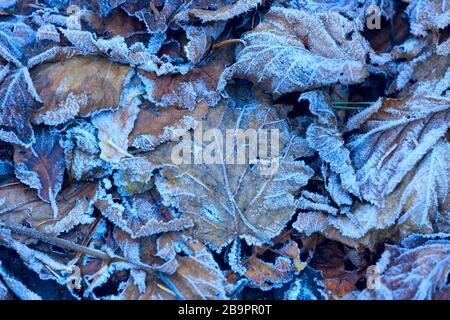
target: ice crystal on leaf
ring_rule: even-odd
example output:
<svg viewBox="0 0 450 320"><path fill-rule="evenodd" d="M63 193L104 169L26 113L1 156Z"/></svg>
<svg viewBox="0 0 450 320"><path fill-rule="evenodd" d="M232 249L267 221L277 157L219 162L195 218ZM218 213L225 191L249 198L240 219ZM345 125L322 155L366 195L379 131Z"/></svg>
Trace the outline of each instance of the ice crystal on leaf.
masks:
<svg viewBox="0 0 450 320"><path fill-rule="evenodd" d="M237 237L246 239L249 244L260 244L270 240L279 233L295 211L294 193L303 187L313 174L312 170L301 161L295 161L296 155L290 147L295 135L291 130L285 114L286 106L274 106L258 92L254 93L260 96L252 97L248 88L244 87L236 95L237 103L226 99L217 107L209 112L207 118L202 124L203 131L214 129L225 137L227 127L244 130L253 129L278 129L280 133L280 154L265 154L266 160L279 159L279 168L270 174L265 174L263 164L228 164L223 146L219 146L213 137L209 144L193 145L194 161L197 153L195 149L203 150L215 143L217 161L212 164L186 164L174 165L171 160L172 151L177 143L166 144L147 154L149 158L160 170L160 176L156 180L157 187L166 204L177 207L194 220L197 225L202 227L195 230L195 236L217 250L221 248ZM227 158L236 156L235 149ZM180 141L179 146L186 142Z"/></svg>

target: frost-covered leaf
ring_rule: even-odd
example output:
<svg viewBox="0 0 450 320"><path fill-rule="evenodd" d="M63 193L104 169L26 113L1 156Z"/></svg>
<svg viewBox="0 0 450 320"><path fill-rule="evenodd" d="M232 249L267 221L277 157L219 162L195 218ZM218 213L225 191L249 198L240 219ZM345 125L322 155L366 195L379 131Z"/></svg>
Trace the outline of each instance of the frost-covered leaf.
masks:
<svg viewBox="0 0 450 320"><path fill-rule="evenodd" d="M388 196L385 202L385 206L381 208L370 204L356 204L352 209L352 216L346 217L330 218L331 224L342 232L344 236L355 238L362 238L363 243L370 245L385 237L397 238L401 239L412 233L430 233L442 231L446 232L450 231L448 212L450 198L448 187L450 172L447 159L450 155L449 144L441 139L425 157L416 164L416 168L408 173L392 194Z"/></svg>
<svg viewBox="0 0 450 320"><path fill-rule="evenodd" d="M7 61L13 63L18 67L23 66L21 62L24 58L24 51L26 47L31 45L35 40L35 31L30 27L24 23L19 21L15 22L0 22L0 56Z"/></svg>
<svg viewBox="0 0 450 320"><path fill-rule="evenodd" d="M127 300L146 299L156 300L165 299L211 300L214 299L226 299L225 290L225 279L219 267L215 261L212 255L203 244L190 238L170 233L166 233L157 240L157 246L152 245L143 247L141 249L140 259L145 262L152 263L155 259L172 261L170 262L177 267L173 273L161 273L157 276L148 274L144 277L145 285L141 291L134 280L129 281L120 297Z"/></svg>
<svg viewBox="0 0 450 320"><path fill-rule="evenodd" d="M422 82L417 85L412 95L401 99L381 99L371 106L353 117L347 123L347 131L358 128L365 133L353 135L348 144L360 187L361 194L364 199L381 207L386 203L385 198L392 193L409 171L413 170L419 161L432 150L433 146L446 134L449 123L449 105L448 88L450 76L450 70L442 79L436 79Z"/></svg>
<svg viewBox="0 0 450 320"><path fill-rule="evenodd" d="M412 1L407 8L406 11L410 18L411 33L421 36L426 36L428 32L434 29L445 29L450 23L450 3L446 0L435 0L431 1L425 0L427 1Z"/></svg>
<svg viewBox="0 0 450 320"><path fill-rule="evenodd" d="M143 105L140 110L133 129L129 137L132 146L145 151L151 150L161 144L171 140L173 132L178 132L183 134L194 127L195 121L199 121L208 114L209 108L205 102L199 102L191 113L188 109L181 109L174 107L158 107L150 105Z"/></svg>
<svg viewBox="0 0 450 320"><path fill-rule="evenodd" d="M38 190L38 196L43 200L54 205L56 197L61 189L65 167L64 151L60 143L60 136L59 132L51 128L45 127L40 127L35 129L35 141L33 145L28 148L16 146L14 155L15 173L18 179L22 182L33 188ZM55 216L57 213L57 208L54 206Z"/></svg>
<svg viewBox="0 0 450 320"><path fill-rule="evenodd" d="M238 282L239 276L245 277L248 286L265 291L280 287L284 284L292 280L295 275L302 271L305 267L306 263L302 262L300 258L300 251L297 243L290 239L288 233L280 235L270 245L266 245L253 248L253 255L246 257L242 255L241 244L239 240L234 241L228 254L228 262L235 274L227 274L227 281ZM276 256L270 260L274 262L264 261L263 254L269 251Z"/></svg>
<svg viewBox="0 0 450 320"><path fill-rule="evenodd" d="M216 40L223 31L225 27L225 23L214 23L210 24L199 26L188 25L183 27L186 33L186 36L189 41L184 48L187 57L191 62L195 64L200 62L203 57L208 53L212 46L214 41Z"/></svg>
<svg viewBox="0 0 450 320"><path fill-rule="evenodd" d="M226 65L231 63L230 50L223 48L210 57L205 63L192 70L186 74L171 74L160 76L154 73L142 72L141 78L145 86L148 100L157 106L162 107L175 107L191 111L195 108L197 104L203 101L209 106L215 106L220 99L220 95L216 90L219 79Z"/></svg>
<svg viewBox="0 0 450 320"><path fill-rule="evenodd" d="M0 139L4 141L21 145L29 145L33 142L34 136L30 121L31 112L37 108L37 102L41 101L34 88L28 71L25 67L9 72L8 64L2 68L1 76L0 95Z"/></svg>
<svg viewBox="0 0 450 320"><path fill-rule="evenodd" d="M124 196L129 196L135 194L140 194L150 190L154 186L153 173L153 164L145 158L139 157L135 157L133 158L125 159L120 162L117 167L117 171L113 174L114 180L114 184L118 189L119 193Z"/></svg>
<svg viewBox="0 0 450 320"><path fill-rule="evenodd" d="M347 299L379 300L450 300L450 288L448 282L448 277L450 273L450 243L448 234L434 234L426 236L418 235L413 235L402 241L401 245L388 245L375 267L376 274L371 278L374 278L373 289L366 289L361 292L353 292L346 296Z"/></svg>
<svg viewBox="0 0 450 320"><path fill-rule="evenodd" d="M337 83L349 84L362 82L367 75L365 60L369 47L367 41L361 36L354 23L337 13L312 13L301 10L277 8L273 8L265 17L262 23L257 26L254 30L243 37L246 44L236 57L236 63L225 71L219 88L223 89L225 80L235 77L246 79L259 84L265 89L276 94L281 94L309 89Z"/></svg>
<svg viewBox="0 0 450 320"><path fill-rule="evenodd" d="M196 9L198 8L189 10L187 14L191 17L200 19L202 22L219 21L225 21L254 9L260 4L262 3L262 0L238 0L231 4L227 4L215 10Z"/></svg>
<svg viewBox="0 0 450 320"><path fill-rule="evenodd" d="M111 173L112 169L111 164L101 159L100 156L101 151L97 139L97 134L96 129L92 124L81 122L79 125L69 129L64 137L63 144L66 160L66 165L70 180L80 181L89 180L93 178L100 178Z"/></svg>
<svg viewBox="0 0 450 320"><path fill-rule="evenodd" d="M69 187L64 189L56 198L56 202L59 212L57 219L54 218L51 205L40 200L35 191L18 182L11 183L0 185L0 198L2 201L0 208L0 220L7 221L29 226L44 233L57 235L61 233L69 231L74 227L80 224L89 224L93 222L93 218L89 215L93 212L93 201L95 201L98 186L94 183L74 184Z"/></svg>
<svg viewBox="0 0 450 320"><path fill-rule="evenodd" d="M162 32L166 31L171 20L182 5L184 1L180 0L159 0L148 2L137 0L128 0L121 6L127 13L134 16L141 21L145 23L148 32L153 33Z"/></svg>
<svg viewBox="0 0 450 320"><path fill-rule="evenodd" d="M331 107L331 99L318 91L305 93L300 96L299 100L309 100L309 108L312 113L317 116L313 124L309 126L306 134L308 142L311 148L316 150L323 161L329 164L332 171L338 174L342 183L343 189L350 192L356 196L359 196L359 188L356 180L356 176L350 158L350 153L344 145L345 142L339 129L337 119Z"/></svg>
<svg viewBox="0 0 450 320"><path fill-rule="evenodd" d="M183 217L170 217L164 216L164 209L155 204L150 192L124 199L122 203L114 201L113 195L106 192L103 188L95 205L102 213L107 218L121 229L134 238L144 237L165 232L177 231L192 227L192 223L191 219Z"/></svg>
<svg viewBox="0 0 450 320"><path fill-rule="evenodd" d="M128 136L131 132L133 130L134 124L139 112L139 106L141 103L139 96L143 94L143 88L140 86L133 86L129 85L123 92L118 109L110 112L106 111L93 117L92 122L98 130L99 146L101 150L100 158L108 162L117 163L124 157L132 156L127 151L129 143L128 142Z"/></svg>
<svg viewBox="0 0 450 320"><path fill-rule="evenodd" d="M31 74L34 83L44 105L36 113L33 119L36 124L44 123L48 125L55 125L63 123L77 116L86 117L103 110L114 109L119 105L122 89L127 79L130 67L113 63L103 58L97 57L76 57L66 61L55 63L42 64L32 69Z"/></svg>
<svg viewBox="0 0 450 320"><path fill-rule="evenodd" d="M29 289L21 282L7 273L4 269L2 265L2 262L0 260L0 275L3 280L11 291L18 297L22 300L42 300L42 297L41 297L37 294Z"/></svg>
<svg viewBox="0 0 450 320"><path fill-rule="evenodd" d="M179 142L167 143L146 154L160 171L156 184L165 204L176 207L193 219L196 226L194 230L195 237L219 251L224 246L236 238L245 238L249 244L259 244L269 241L283 229L295 211L294 194L304 186L313 174L312 170L301 161L296 161L295 148L290 148L295 137L286 118L287 106L274 106L257 91L253 93L245 86L241 86L231 100L224 100L214 109L210 110L205 121L201 122L193 131L197 133L197 139L187 135ZM266 140L259 140L261 148L267 143L266 150L260 149L259 158L249 151L249 146L257 147L258 142L256 134L263 129L269 130L259 135L266 135ZM225 150L225 139L239 147ZM236 138L252 140L247 143L243 140L236 141ZM187 161L183 163L180 152ZM203 136L203 141L199 141L198 136ZM278 149L276 139L280 145Z"/></svg>

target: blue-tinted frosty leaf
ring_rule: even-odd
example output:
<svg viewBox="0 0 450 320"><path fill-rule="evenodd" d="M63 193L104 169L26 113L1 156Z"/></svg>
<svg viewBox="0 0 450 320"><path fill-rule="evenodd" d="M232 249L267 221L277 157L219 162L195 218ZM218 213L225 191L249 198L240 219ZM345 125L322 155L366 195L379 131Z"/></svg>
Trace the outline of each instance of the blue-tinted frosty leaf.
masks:
<svg viewBox="0 0 450 320"><path fill-rule="evenodd" d="M262 0L238 0L231 4L227 4L215 10L196 9L198 8L189 10L187 13L182 13L175 17L179 20L184 20L185 15L194 18L199 18L202 22L221 21L226 21L232 18L245 13L255 8L262 3Z"/></svg>
<svg viewBox="0 0 450 320"><path fill-rule="evenodd" d="M273 8L265 17L262 23L257 26L252 33L246 34L243 38L246 44L236 57L236 63L225 71L218 89L224 89L225 81L231 78L243 78L259 84L265 89L273 93L278 94L304 90L337 83L351 84L361 82L367 75L365 60L369 47L367 42L356 29L355 24L338 13L314 14L306 11L293 9Z"/></svg>
<svg viewBox="0 0 450 320"><path fill-rule="evenodd" d="M318 0L296 0L291 2L289 6L300 9L304 9L311 12L338 12L348 17L358 20L358 24L362 30L364 27L368 17L377 13L384 16L389 20L393 14L394 5L392 0ZM375 9L379 10L376 13Z"/></svg>
<svg viewBox="0 0 450 320"><path fill-rule="evenodd" d="M99 178L111 173L113 166L100 158L100 148L98 144L96 128L89 123L81 123L80 125L67 130L63 140L63 145L66 158L66 165L70 180L80 181L83 180L89 180L93 178Z"/></svg>
<svg viewBox="0 0 450 320"><path fill-rule="evenodd" d="M149 236L160 233L174 231L179 231L191 227L192 223L191 219L183 217L170 219L165 218L161 208L154 203L150 193L134 196L128 199L124 199L123 203L115 202L112 195L107 193L103 188L95 205L102 213L102 214L121 229L126 232L134 238Z"/></svg>
<svg viewBox="0 0 450 320"><path fill-rule="evenodd" d="M387 245L386 249L377 263L374 270L377 274L372 274L372 278L376 280L371 284L374 289L366 289L361 292L353 292L346 296L347 299L380 300L450 300L450 288L448 282L448 277L450 273L450 243L448 234L434 234L429 236L414 235L407 238L399 245Z"/></svg>
<svg viewBox="0 0 450 320"><path fill-rule="evenodd" d="M51 205L39 199L35 190L29 188L23 184L18 182L1 186L0 198L3 202L0 206L0 216L2 220L29 226L44 233L54 235L69 231L79 224L91 224L94 220L90 215L93 210L93 203L96 199L97 187L96 183L73 184L62 191L55 200L58 207L58 219L54 219Z"/></svg>
<svg viewBox="0 0 450 320"><path fill-rule="evenodd" d="M13 63L19 67L22 65L20 61L23 59L23 52L25 47L31 45L35 40L35 32L32 28L25 24L21 22L2 22L0 25L0 56L7 61Z"/></svg>
<svg viewBox="0 0 450 320"><path fill-rule="evenodd" d="M30 76L27 69L23 67L12 72L1 82L0 87L0 139L4 141L21 145L28 145L32 143L34 138L32 128L30 124L30 114L37 106L36 101L41 101L33 86Z"/></svg>
<svg viewBox="0 0 450 320"><path fill-rule="evenodd" d="M123 158L131 156L128 152L128 137L134 127L134 123L139 113L139 106L141 103L140 95L142 95L144 91L143 86L128 84L126 89L122 93L118 109L111 112L107 111L94 116L92 122L98 130L99 145L101 150L100 158L108 162L117 163Z"/></svg>
<svg viewBox="0 0 450 320"><path fill-rule="evenodd" d="M426 36L428 31L435 29L443 29L450 24L450 3L445 0L435 0L431 1L412 1L407 8L406 11L410 18L411 33L421 36Z"/></svg>
<svg viewBox="0 0 450 320"><path fill-rule="evenodd" d="M323 300L327 298L324 285L320 281L323 277L320 273L309 267L306 268L299 277L294 280L290 285L289 289L284 293L284 300Z"/></svg>
<svg viewBox="0 0 450 320"><path fill-rule="evenodd" d="M414 169L420 160L431 151L434 145L446 134L449 123L449 105L448 87L450 79L450 70L442 79L436 79L422 82L417 85L413 94L402 99L382 99L349 120L347 124L347 130L359 128L365 133L354 135L348 145L356 172L362 197L376 205L383 207L386 202L385 198L392 193L408 172Z"/></svg>
<svg viewBox="0 0 450 320"><path fill-rule="evenodd" d="M341 133L338 127L337 119L331 107L331 99L327 97L321 92L316 91L302 94L298 100L309 100L309 108L312 113L317 116L313 124L310 125L306 134L310 147L318 151L319 155L324 162L329 164L332 171L338 174L342 183L343 189L350 192L356 196L359 196L359 188L357 183L355 174L350 157L350 153L344 145L345 143Z"/></svg>
<svg viewBox="0 0 450 320"><path fill-rule="evenodd" d="M206 25L198 26L187 25L182 28L186 31L186 36L189 41L186 45L184 49L187 57L191 62L195 64L199 62L209 51L213 43L219 36L224 29L225 23L220 23L215 23Z"/></svg>
<svg viewBox="0 0 450 320"><path fill-rule="evenodd" d="M158 277L148 274L145 281L145 289L142 293L134 280L129 281L125 289L120 297L123 299L149 299L153 300L170 299L186 299L199 300L226 299L225 290L225 277L211 254L206 247L199 242L187 237L172 233L164 233L157 241L157 245L156 252L154 245L148 241L143 242L144 246L141 247L140 259L145 262L152 263L159 258L167 259L170 264L175 266L175 270L170 273L164 272L160 272Z"/></svg>
<svg viewBox="0 0 450 320"><path fill-rule="evenodd" d="M224 150L225 143L221 144L213 138L209 141L192 141L189 135L183 141L170 143L160 146L146 155L161 171L156 180L156 185L166 205L174 206L193 219L196 226L194 230L195 237L218 251L237 237L244 238L251 244L260 244L269 241L283 229L295 211L296 203L293 195L302 188L313 174L313 170L300 161L295 160L294 150L290 149L291 144L295 137L289 125L286 116L289 108L285 106L274 106L257 91L252 94L248 87L241 86L233 99L223 101L207 115L207 119L193 131L199 130L198 135L204 133L211 129L217 129L216 133L226 137L226 130L231 130L232 136L227 139L234 139L233 135L250 129L247 135L259 129L270 129L271 135L279 129L279 152L269 143L266 151L259 154L261 161L255 161L254 156L248 157L249 144L236 142L247 155L242 157L241 164L236 164L238 149L234 148L226 154ZM179 150L184 148L186 154L194 157L194 164L174 164L171 159L174 150ZM209 156L208 150L215 154L214 161L205 163L198 158L204 153ZM248 143L257 145L257 140Z"/></svg>
<svg viewBox="0 0 450 320"><path fill-rule="evenodd" d="M1 260L0 262L0 275L2 279L6 284L8 287L19 299L24 300L42 300L42 298L38 295L29 289L22 283L18 280L7 273L2 266ZM0 282L0 286L3 285ZM2 288L0 287L0 292ZM5 286L4 289L6 289Z"/></svg>
<svg viewBox="0 0 450 320"><path fill-rule="evenodd" d="M16 146L14 155L15 173L18 179L22 182L33 188L38 190L38 195L42 200L51 204L56 218L57 212L56 201L56 197L61 189L65 167L65 162L64 151L60 143L60 134L55 130L45 127L40 127L35 130L35 141L33 145L28 148Z"/></svg>

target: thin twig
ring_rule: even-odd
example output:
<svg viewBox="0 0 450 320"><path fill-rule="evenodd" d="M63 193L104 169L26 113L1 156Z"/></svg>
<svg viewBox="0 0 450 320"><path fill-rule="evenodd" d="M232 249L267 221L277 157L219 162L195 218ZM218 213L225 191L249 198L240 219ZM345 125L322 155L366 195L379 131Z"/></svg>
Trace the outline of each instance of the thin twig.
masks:
<svg viewBox="0 0 450 320"><path fill-rule="evenodd" d="M64 239L49 235L33 229L25 227L19 224L8 221L0 221L0 227L4 227L19 235L28 237L69 250L81 252L87 255L100 259L110 261L118 261L128 263L136 266L146 271L151 272L155 272L154 268L149 265L144 263L131 261L123 257L116 255L111 255L100 250L95 249L91 248L78 244L72 242Z"/></svg>

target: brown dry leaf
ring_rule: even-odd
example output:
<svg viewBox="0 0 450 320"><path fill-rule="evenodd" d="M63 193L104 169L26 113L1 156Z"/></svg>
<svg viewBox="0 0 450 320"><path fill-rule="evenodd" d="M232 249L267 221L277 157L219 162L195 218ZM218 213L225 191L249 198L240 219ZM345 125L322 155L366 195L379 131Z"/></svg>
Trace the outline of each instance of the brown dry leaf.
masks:
<svg viewBox="0 0 450 320"><path fill-rule="evenodd" d="M155 73L140 71L141 78L145 85L148 100L159 107L174 107L191 111L195 108L198 103L203 102L212 107L216 105L220 99L220 95L216 90L219 79L226 65L232 62L231 50L228 48L223 48L216 52L204 63L193 69L186 74L169 74L158 77Z"/></svg>
<svg viewBox="0 0 450 320"><path fill-rule="evenodd" d="M35 191L18 182L12 181L13 182L0 184L0 197L2 201L0 208L1 220L8 221L28 226L48 234L56 235L70 230L74 227L80 224L88 224L92 223L94 219L90 216L93 210L93 201L95 200L97 192L97 183L91 183L73 184L62 191L55 200L60 212L56 220L54 217L51 205L44 202L39 199Z"/></svg>
<svg viewBox="0 0 450 320"><path fill-rule="evenodd" d="M415 35L426 36L428 31L436 29L445 29L450 23L450 3L445 0L435 0L431 1L414 1L410 3L405 12L410 16L411 33Z"/></svg>
<svg viewBox="0 0 450 320"><path fill-rule="evenodd" d="M173 233L165 233L156 240L151 238L146 238L137 244L140 251L140 259L144 262L153 265L157 264L164 265L170 264L169 270L162 270L156 274L148 274L130 280L121 295L122 298L128 300L145 300L174 299L201 300L226 299L225 292L225 279L219 267L211 254L205 246L199 242L188 237ZM133 242L128 242L132 247Z"/></svg>
<svg viewBox="0 0 450 320"><path fill-rule="evenodd" d="M63 123L77 116L86 117L103 110L114 109L118 106L123 87L126 81L129 72L131 68L129 66L113 63L103 58L97 57L76 57L68 60L56 63L49 63L40 65L32 69L31 76L38 92L42 99L44 105L41 109L37 110L33 118L34 123L44 123L48 125L55 125Z"/></svg>
<svg viewBox="0 0 450 320"><path fill-rule="evenodd" d="M155 202L157 198L149 191L140 195L135 195L128 198L122 198L122 203L113 200L120 199L120 195L107 193L105 189L100 189L100 193L95 205L103 215L122 230L129 234L133 238L140 238L166 232L177 231L189 228L193 226L192 219L185 217L173 217L167 212L167 208L162 206L158 206Z"/></svg>
<svg viewBox="0 0 450 320"><path fill-rule="evenodd" d="M335 12L322 14L293 9L273 8L253 31L242 38L247 43L236 57L236 63L225 71L219 88L224 89L225 81L232 78L242 78L260 84L264 89L276 94L282 94L297 91L301 91L337 83L349 84L362 82L368 74L365 62L369 47L368 43L359 32L355 23Z"/></svg>
<svg viewBox="0 0 450 320"><path fill-rule="evenodd" d="M444 234L425 235L413 235L402 241L401 245L388 245L375 267L375 271L372 275L371 284L371 288L368 288L361 292L356 291L351 293L344 298L349 299L376 300L450 300L450 288L448 282L448 277L450 273L450 241L448 235Z"/></svg>
<svg viewBox="0 0 450 320"><path fill-rule="evenodd" d="M33 188L38 190L38 196L44 201L54 205L56 197L60 190L62 185L65 167L65 158L64 151L60 143L61 136L57 129L46 127L35 128L35 143L29 148L19 146L15 146L14 158L15 172L18 179L22 182ZM55 206L53 210L57 210ZM55 215L58 213L55 211Z"/></svg>
<svg viewBox="0 0 450 320"><path fill-rule="evenodd" d="M313 174L313 170L306 166L303 161L296 161L296 136L291 129L287 117L289 107L282 105L276 106L259 91L252 92L247 85L239 85L230 100L224 100L215 108L210 110L207 119L194 128L194 136L203 135L203 142L195 138L193 142L189 134L180 142L167 143L145 154L160 172L156 179L156 185L165 204L179 209L194 220L195 225L194 232L195 238L202 241L218 251L236 238L245 238L249 244L263 244L279 234L294 213L296 207L294 196L307 182ZM272 135L279 129L279 150L267 145L267 152L260 152L258 160L255 155L248 156L248 144L236 143L242 147L224 152L225 139L231 142L237 137L242 137L245 131L252 137L251 131L258 129L273 130L266 133ZM240 164L236 163L236 157L240 153ZM231 130L226 138L226 129ZM182 151L184 160L179 159Z"/></svg>
<svg viewBox="0 0 450 320"><path fill-rule="evenodd" d="M28 70L24 67L10 72L10 65L4 65L0 67L1 71L0 82L0 104L2 112L0 114L0 136L1 140L12 143L23 145L29 145L33 143L34 136L30 121L32 111L38 107L37 103L40 99L33 86Z"/></svg>
<svg viewBox="0 0 450 320"><path fill-rule="evenodd" d="M120 162L123 157L132 157L128 152L128 137L134 127L134 123L140 110L139 107L141 101L140 97L144 91L140 84L129 84L123 92L118 109L114 111L106 111L93 117L92 122L98 130L99 146L101 150L100 158L108 162L116 163Z"/></svg>

